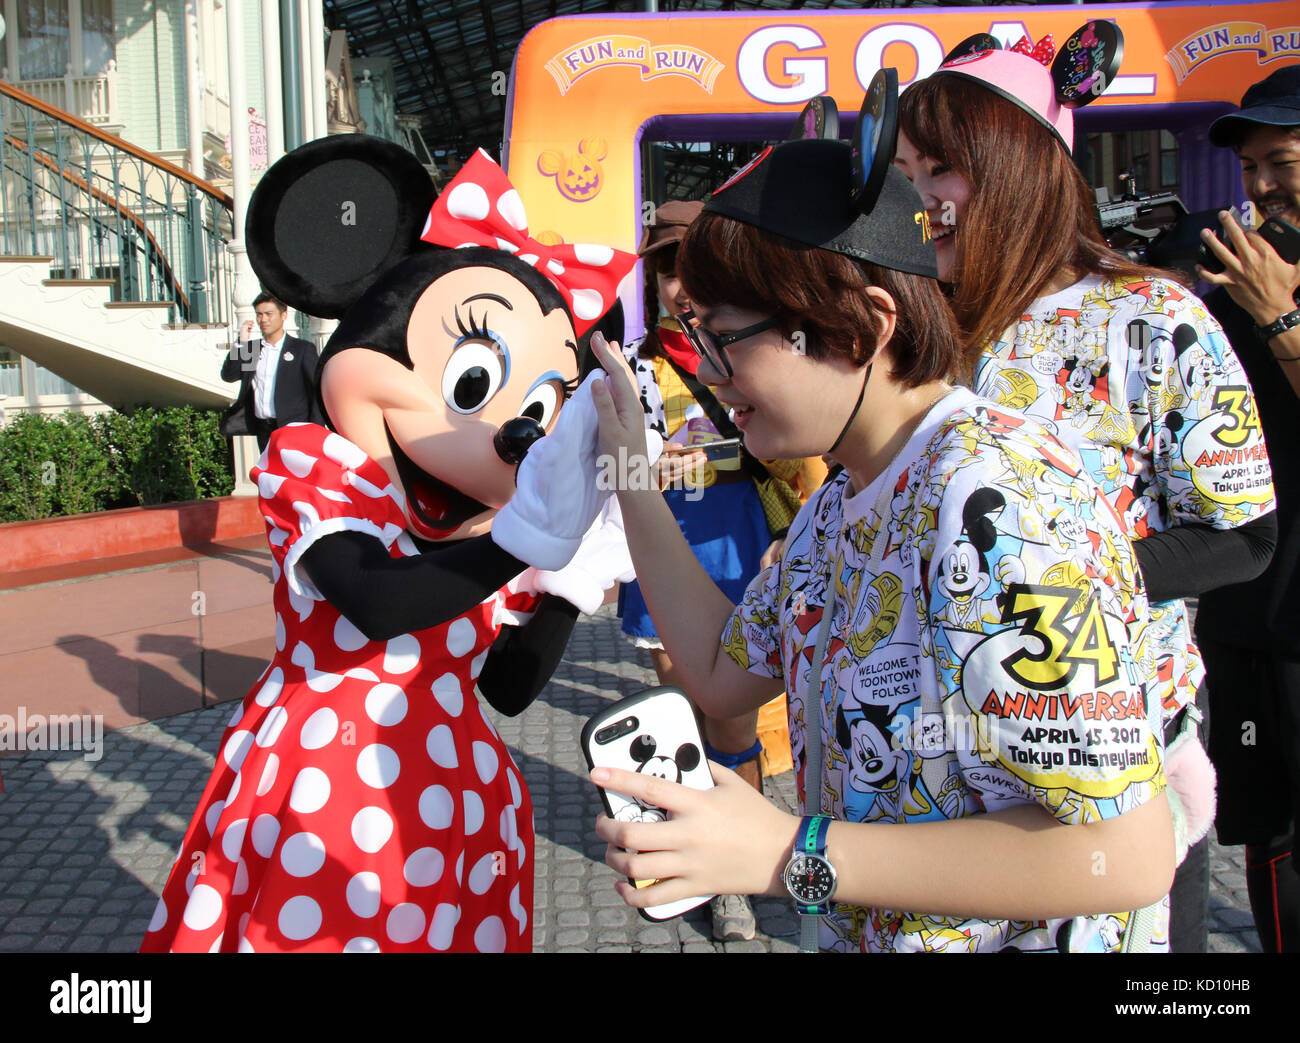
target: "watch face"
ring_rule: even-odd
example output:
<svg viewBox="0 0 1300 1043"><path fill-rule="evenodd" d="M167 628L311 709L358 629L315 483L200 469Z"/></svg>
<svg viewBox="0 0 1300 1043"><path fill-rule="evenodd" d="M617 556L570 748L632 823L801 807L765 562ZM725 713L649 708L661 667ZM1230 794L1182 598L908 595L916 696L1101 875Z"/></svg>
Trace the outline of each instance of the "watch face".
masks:
<svg viewBox="0 0 1300 1043"><path fill-rule="evenodd" d="M787 866L785 873L785 883L792 896L802 904L817 905L826 902L834 892L836 881L835 871L828 861L819 855L803 853L794 856Z"/></svg>

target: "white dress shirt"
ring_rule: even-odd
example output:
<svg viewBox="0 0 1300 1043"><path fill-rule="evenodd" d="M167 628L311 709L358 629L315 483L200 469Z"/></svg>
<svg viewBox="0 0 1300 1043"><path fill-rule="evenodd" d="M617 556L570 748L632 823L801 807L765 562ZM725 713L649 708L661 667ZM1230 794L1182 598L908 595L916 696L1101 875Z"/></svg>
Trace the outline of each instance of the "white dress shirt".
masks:
<svg viewBox="0 0 1300 1043"><path fill-rule="evenodd" d="M255 413L258 418L270 420L275 419L275 383L281 351L287 336L282 330L279 340L275 343L263 339L254 375L254 403Z"/></svg>

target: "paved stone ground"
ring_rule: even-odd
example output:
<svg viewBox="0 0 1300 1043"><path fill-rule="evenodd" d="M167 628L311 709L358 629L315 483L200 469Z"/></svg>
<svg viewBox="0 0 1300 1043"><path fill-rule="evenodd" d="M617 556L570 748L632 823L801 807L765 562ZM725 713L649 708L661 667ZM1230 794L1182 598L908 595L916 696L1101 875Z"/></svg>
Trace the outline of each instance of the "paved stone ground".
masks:
<svg viewBox="0 0 1300 1043"><path fill-rule="evenodd" d="M227 704L130 727L105 735L104 757L93 764L75 753L30 753L1 760L5 791L0 797L0 952L131 952L137 949L208 773L232 707ZM578 740L583 722L606 703L655 683L646 653L634 651L621 635L610 607L576 627L564 663L537 703L518 719L493 718L525 776L534 800L538 841L534 944L538 951L795 951L796 924L788 902L774 898L755 901L761 934L754 942L719 944L710 941L707 907L665 924L649 924L621 903L591 826L601 807L597 791L588 782ZM1260 952L1246 902L1242 848L1213 848L1210 951ZM789 772L774 781L775 799L792 808L794 780Z"/></svg>

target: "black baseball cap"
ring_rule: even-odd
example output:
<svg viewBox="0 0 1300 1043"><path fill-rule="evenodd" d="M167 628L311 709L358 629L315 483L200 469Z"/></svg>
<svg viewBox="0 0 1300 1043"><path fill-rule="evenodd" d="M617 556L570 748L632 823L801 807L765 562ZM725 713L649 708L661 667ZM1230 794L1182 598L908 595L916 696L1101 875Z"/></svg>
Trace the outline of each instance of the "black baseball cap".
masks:
<svg viewBox="0 0 1300 1043"><path fill-rule="evenodd" d="M1214 146L1227 147L1238 145L1246 134L1257 125L1288 126L1300 126L1300 65L1291 65L1277 69L1266 78L1248 88L1241 100L1241 110L1216 119L1209 129L1209 137Z"/></svg>
<svg viewBox="0 0 1300 1043"><path fill-rule="evenodd" d="M938 278L937 260L924 204L913 186L897 168L890 166L873 204L864 212L856 202L851 145L838 140L808 139L772 145L731 178L705 202L704 209L762 229L796 242L857 258L897 271Z"/></svg>

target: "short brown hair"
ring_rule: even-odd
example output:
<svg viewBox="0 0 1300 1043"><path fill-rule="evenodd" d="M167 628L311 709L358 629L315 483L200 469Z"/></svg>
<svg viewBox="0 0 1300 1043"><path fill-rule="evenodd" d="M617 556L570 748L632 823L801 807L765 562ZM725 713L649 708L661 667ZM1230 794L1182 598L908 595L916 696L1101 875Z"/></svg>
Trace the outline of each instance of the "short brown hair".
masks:
<svg viewBox="0 0 1300 1043"><path fill-rule="evenodd" d="M874 285L893 297L896 326L890 343L894 378L908 388L953 375L960 358L959 336L951 313L935 279L899 272L828 250L807 246L755 227L706 211L691 227L677 251L677 271L692 302L707 308L724 304L776 315L787 338L799 331L805 334L807 354L818 359L840 354L861 365L873 359L879 347L878 332L884 309L864 290Z"/></svg>
<svg viewBox="0 0 1300 1043"><path fill-rule="evenodd" d="M1066 151L1033 116L981 85L951 76L934 76L911 85L900 97L899 127L920 154L951 168L971 185L971 198L956 243L954 292L951 301L969 360L976 358L986 343L1010 327L1062 271L1140 279L1158 277L1181 281L1180 276L1137 264L1110 248L1101 235L1093 191Z"/></svg>

